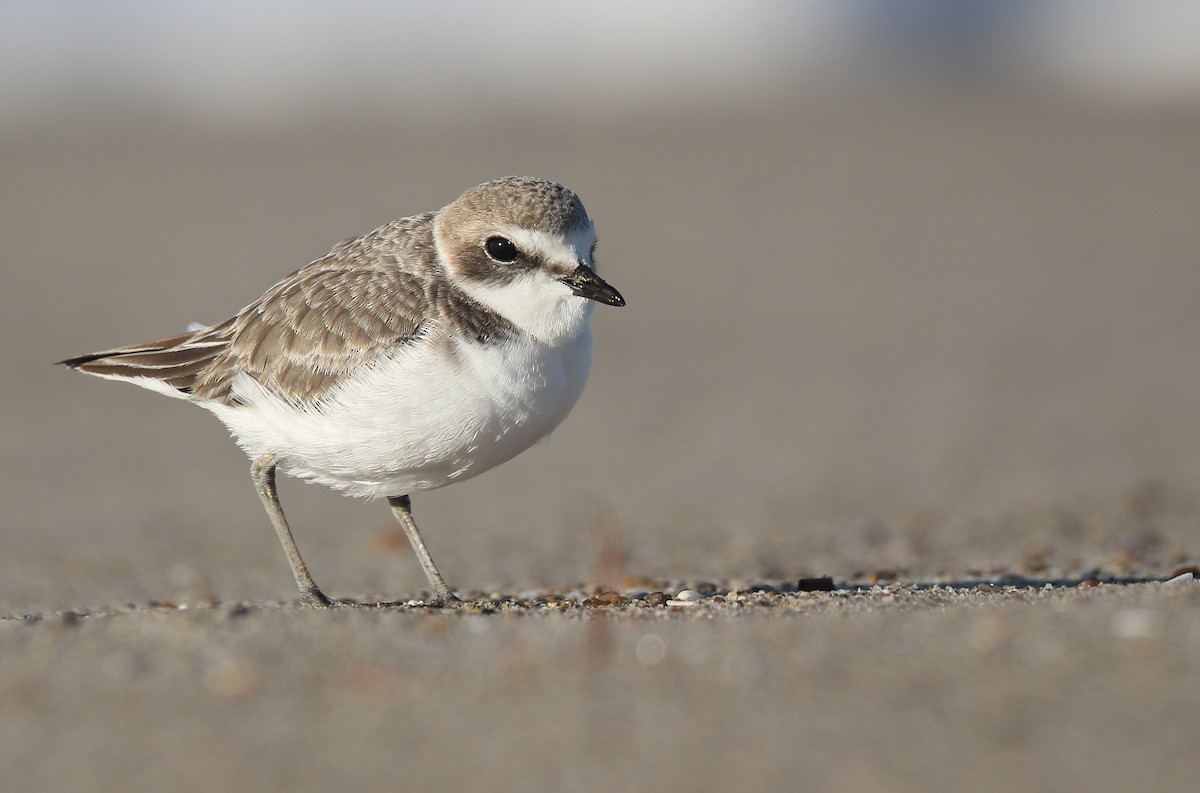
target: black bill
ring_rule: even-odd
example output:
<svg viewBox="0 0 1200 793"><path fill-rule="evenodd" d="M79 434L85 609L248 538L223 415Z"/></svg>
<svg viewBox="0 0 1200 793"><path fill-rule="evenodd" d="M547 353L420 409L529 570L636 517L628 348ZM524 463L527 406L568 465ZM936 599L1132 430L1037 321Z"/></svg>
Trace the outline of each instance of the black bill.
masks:
<svg viewBox="0 0 1200 793"><path fill-rule="evenodd" d="M570 287L575 295L613 306L625 306L625 301L619 292L596 274L594 270L581 263L570 276L558 280Z"/></svg>

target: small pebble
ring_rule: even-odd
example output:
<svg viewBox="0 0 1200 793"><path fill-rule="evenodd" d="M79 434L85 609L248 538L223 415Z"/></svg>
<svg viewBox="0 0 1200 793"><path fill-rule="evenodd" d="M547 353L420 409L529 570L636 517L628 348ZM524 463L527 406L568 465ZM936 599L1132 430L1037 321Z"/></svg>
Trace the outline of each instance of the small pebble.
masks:
<svg viewBox="0 0 1200 793"><path fill-rule="evenodd" d="M645 602L652 607L658 607L664 605L669 599L667 595L660 591L655 591L645 597Z"/></svg>
<svg viewBox="0 0 1200 793"><path fill-rule="evenodd" d="M685 601L698 601L703 599L705 597L700 592L692 589L683 589L675 597L676 600Z"/></svg>
<svg viewBox="0 0 1200 793"><path fill-rule="evenodd" d="M797 591L804 592L824 592L833 591L835 587L832 577L828 576L821 576L823 577L800 578L797 584Z"/></svg>
<svg viewBox="0 0 1200 793"><path fill-rule="evenodd" d="M583 601L583 606L591 608L601 608L611 606L618 606L628 604L632 599L619 593L610 591L594 596Z"/></svg>
<svg viewBox="0 0 1200 793"><path fill-rule="evenodd" d="M70 611L65 611L58 615L58 623L62 626L72 627L78 625L81 621L84 615L74 610L68 610Z"/></svg>
<svg viewBox="0 0 1200 793"><path fill-rule="evenodd" d="M238 603L234 605L227 611L226 616L229 619L236 619L247 616L251 613L251 608L245 603Z"/></svg>
<svg viewBox="0 0 1200 793"><path fill-rule="evenodd" d="M1174 585L1193 582L1196 578L1192 572L1186 572L1181 574L1172 577L1163 583L1168 585Z"/></svg>

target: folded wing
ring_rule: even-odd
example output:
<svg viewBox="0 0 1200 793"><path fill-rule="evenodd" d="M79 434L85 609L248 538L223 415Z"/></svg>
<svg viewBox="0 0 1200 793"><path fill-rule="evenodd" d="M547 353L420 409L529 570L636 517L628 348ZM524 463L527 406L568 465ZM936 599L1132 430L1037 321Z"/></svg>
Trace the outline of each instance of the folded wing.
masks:
<svg viewBox="0 0 1200 793"><path fill-rule="evenodd" d="M243 372L258 381L265 389L295 404L315 404L348 373L419 337L421 327L427 320L426 280L394 268L331 267L322 259L290 275L232 319L198 331L67 359L61 363L88 374L128 381L174 397L238 404L232 389L236 377Z"/></svg>

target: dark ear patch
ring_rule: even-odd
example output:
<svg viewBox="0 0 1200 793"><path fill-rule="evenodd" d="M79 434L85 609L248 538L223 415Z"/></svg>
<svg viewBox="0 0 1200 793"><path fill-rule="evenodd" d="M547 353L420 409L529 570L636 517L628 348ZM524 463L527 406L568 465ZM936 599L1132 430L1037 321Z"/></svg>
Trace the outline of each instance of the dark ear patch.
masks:
<svg viewBox="0 0 1200 793"><path fill-rule="evenodd" d="M490 258L482 248L476 247L471 247L460 250L457 255L454 269L462 279L476 283L497 284L503 284L510 281L514 273Z"/></svg>
<svg viewBox="0 0 1200 793"><path fill-rule="evenodd" d="M536 269L541 265L540 257L522 251L504 235L492 234L472 245L463 246L456 251L454 269L461 278L480 284L503 285L509 283L522 273ZM507 245L494 241L503 240Z"/></svg>

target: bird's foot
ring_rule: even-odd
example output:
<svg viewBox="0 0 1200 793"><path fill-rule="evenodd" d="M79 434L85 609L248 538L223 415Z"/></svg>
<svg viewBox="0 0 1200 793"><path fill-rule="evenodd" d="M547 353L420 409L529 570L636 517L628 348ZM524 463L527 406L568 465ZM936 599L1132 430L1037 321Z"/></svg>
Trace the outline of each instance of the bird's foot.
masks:
<svg viewBox="0 0 1200 793"><path fill-rule="evenodd" d="M448 588L444 590L435 591L430 599L424 601L426 606L437 608L457 608L463 606L463 602L452 593Z"/></svg>
<svg viewBox="0 0 1200 793"><path fill-rule="evenodd" d="M319 588L313 586L301 590L300 600L303 606L316 609L328 609L348 604L327 597Z"/></svg>
<svg viewBox="0 0 1200 793"><path fill-rule="evenodd" d="M397 608L409 605L420 605L431 608L455 608L463 606L463 602L448 589L434 592L428 600L414 602L410 601L406 602L396 601L366 602L347 599L336 599L328 597L318 588L301 590L300 600L304 607L316 609L351 608Z"/></svg>

